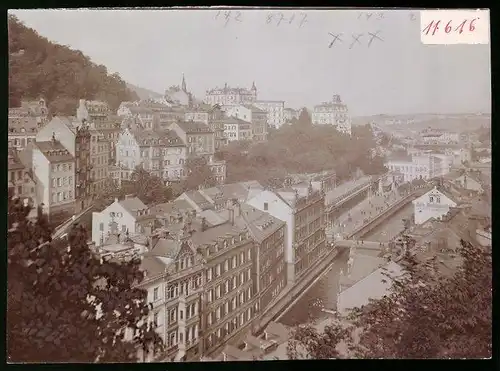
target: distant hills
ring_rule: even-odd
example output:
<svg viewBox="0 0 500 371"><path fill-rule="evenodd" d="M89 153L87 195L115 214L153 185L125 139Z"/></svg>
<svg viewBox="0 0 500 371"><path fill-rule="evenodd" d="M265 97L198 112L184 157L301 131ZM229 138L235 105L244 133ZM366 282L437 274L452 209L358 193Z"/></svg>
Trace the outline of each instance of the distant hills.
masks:
<svg viewBox="0 0 500 371"><path fill-rule="evenodd" d="M413 131L419 131L431 127L435 129L439 129L454 132L460 132L473 131L483 127L491 127L491 114L483 114L466 113L462 114L426 114L404 115L379 115L359 117L353 117L352 122L353 126L362 125L373 122L388 131L408 132ZM399 120L403 121L400 123L393 123ZM405 123L410 119L412 123Z"/></svg>
<svg viewBox="0 0 500 371"><path fill-rule="evenodd" d="M101 100L107 102L112 110L116 110L122 101L133 101L139 99L138 94L129 88L124 80L117 74L109 74L105 66L95 64L80 51L54 43L41 36L34 30L25 26L16 16L8 15L9 63L9 107L18 107L22 99L37 99L42 96L47 102L51 114L74 115L79 99L94 100Z"/></svg>
<svg viewBox="0 0 500 371"><path fill-rule="evenodd" d="M126 83L128 89L134 92L138 95L139 99L143 100L151 98L161 98L163 95L159 93L143 88L134 85L129 83Z"/></svg>

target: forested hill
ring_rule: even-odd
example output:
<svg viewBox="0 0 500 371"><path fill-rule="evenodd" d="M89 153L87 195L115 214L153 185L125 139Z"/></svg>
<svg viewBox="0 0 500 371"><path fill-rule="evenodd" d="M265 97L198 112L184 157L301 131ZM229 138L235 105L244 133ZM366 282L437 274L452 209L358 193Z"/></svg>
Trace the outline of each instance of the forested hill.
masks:
<svg viewBox="0 0 500 371"><path fill-rule="evenodd" d="M97 65L81 52L52 42L41 36L34 30L27 27L13 15L9 15L8 22L9 54L9 107L15 107L19 106L21 99L36 99L43 96L48 103L51 114L74 115L79 99L98 100L106 101L113 110L117 109L122 101L138 100L137 94L130 90L118 74L108 74L106 67L102 65Z"/></svg>

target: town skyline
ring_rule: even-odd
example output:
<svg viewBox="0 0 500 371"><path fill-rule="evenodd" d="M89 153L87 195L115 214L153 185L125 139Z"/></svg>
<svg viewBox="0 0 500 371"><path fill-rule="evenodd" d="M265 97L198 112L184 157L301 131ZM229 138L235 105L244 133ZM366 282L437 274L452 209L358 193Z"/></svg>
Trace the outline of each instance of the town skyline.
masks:
<svg viewBox="0 0 500 371"><path fill-rule="evenodd" d="M283 11L284 19L278 27L280 17L278 9L253 10L231 9L232 13L227 24L223 14L217 18L217 10L170 11L146 10L132 12L124 10L110 12L103 10L68 11L62 10L16 10L11 12L27 25L52 41L81 51L92 59L94 63L105 65L110 72L117 72L126 82L162 94L170 85L179 85L184 73L188 89L200 100L204 98L206 90L225 86L249 88L255 82L260 100L284 100L287 107L299 108L304 107L311 108L339 94L353 116L366 116L380 114L394 114L491 112L490 67L490 45L429 46L420 44L418 18L413 20L410 10L382 11L380 18L361 16L359 10L314 11L310 10ZM360 44L351 44L354 35L363 34ZM343 42L332 43L333 35L343 34ZM383 41L368 35L378 34ZM252 52L260 48L262 53Z"/></svg>

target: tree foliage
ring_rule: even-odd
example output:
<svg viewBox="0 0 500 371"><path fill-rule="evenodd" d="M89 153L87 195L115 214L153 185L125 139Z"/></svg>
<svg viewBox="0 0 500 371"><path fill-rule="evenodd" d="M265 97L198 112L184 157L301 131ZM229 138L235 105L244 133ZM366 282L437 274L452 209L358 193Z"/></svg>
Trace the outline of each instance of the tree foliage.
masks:
<svg viewBox="0 0 500 371"><path fill-rule="evenodd" d="M319 333L309 325L307 332L304 328L295 330L292 343L289 347L289 356L293 358L299 354L294 349L307 349L306 355L316 358L339 358L336 345L345 340L350 344L351 356L362 358L490 358L492 353L492 272L491 251L462 240L460 250L463 259L463 265L456 273L449 277L441 276L437 273L439 263L436 259L423 265L418 263L411 257L407 256L404 264L408 273L402 278L394 280L391 293L379 300L372 301L366 308L354 310L350 315L351 328L361 329L358 341L338 330ZM339 323L333 323L332 328L340 327Z"/></svg>
<svg viewBox="0 0 500 371"><path fill-rule="evenodd" d="M319 172L325 170L336 170L338 179L345 179L354 171L359 168L368 174L377 174L385 171L384 159L377 156L373 157L371 149L376 146L370 126L358 128L354 127L352 136L341 133L331 126L323 125L311 125L307 126L298 122L290 125L284 125L274 132L267 142L255 144L247 148L236 142L221 150L220 156L227 163L228 182L235 182L253 179L264 182L270 179L285 176L290 173Z"/></svg>
<svg viewBox="0 0 500 371"><path fill-rule="evenodd" d="M113 110L117 109L122 101L138 100L136 93L128 89L125 83L118 74L109 74L105 66L95 64L87 57L80 52L58 44L53 43L42 37L34 30L27 27L14 16L9 14L8 22L9 54L9 103L11 107L19 107L22 99L36 99L40 96L46 98L51 114L73 115L79 99L96 99L106 101Z"/></svg>
<svg viewBox="0 0 500 371"><path fill-rule="evenodd" d="M103 209L113 202L114 198L122 199L127 195L133 194L146 204L155 204L168 202L174 198L174 192L171 186L167 186L162 179L152 174L140 167L137 167L131 175L131 181L123 181L122 186L119 188L115 187L111 179L110 180L107 187L102 190L96 203L98 205L95 209Z"/></svg>
<svg viewBox="0 0 500 371"><path fill-rule="evenodd" d="M183 183L184 188L189 190L196 189L199 187L207 188L215 186L217 183L215 178L205 158L201 157L197 157L195 158L191 158L186 161L187 176Z"/></svg>
<svg viewBox="0 0 500 371"><path fill-rule="evenodd" d="M51 231L40 208L35 222L27 219L30 209L17 200L9 202L8 217L8 250L7 349L8 359L12 362L137 362L137 348L142 346L160 353L163 349L163 343L151 324L143 320L150 314L146 291L135 286L144 276L139 268L140 261L136 260L121 263L108 261L102 262L95 257L87 245L87 233L82 226L74 226L67 238L51 241ZM124 338L124 328L135 329L136 337L129 340Z"/></svg>

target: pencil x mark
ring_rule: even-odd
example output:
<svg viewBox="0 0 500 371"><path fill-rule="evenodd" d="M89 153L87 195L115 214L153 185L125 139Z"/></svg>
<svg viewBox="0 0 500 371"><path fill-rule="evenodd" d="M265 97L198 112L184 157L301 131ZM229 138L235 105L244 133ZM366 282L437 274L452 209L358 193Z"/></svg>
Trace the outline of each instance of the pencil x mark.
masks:
<svg viewBox="0 0 500 371"><path fill-rule="evenodd" d="M368 43L368 47L370 47L370 46L375 39L377 39L383 42L384 40L379 36L378 36L381 31L378 31L374 33L368 32L368 33L371 37Z"/></svg>
<svg viewBox="0 0 500 371"><path fill-rule="evenodd" d="M355 44L357 43L361 45L361 42L358 40L364 35L362 34L354 35L353 33L352 37L354 41L352 43L349 48L350 49L352 49Z"/></svg>
<svg viewBox="0 0 500 371"><path fill-rule="evenodd" d="M335 34L329 33L333 38L333 39L329 45L329 48L331 48L336 41L342 42L342 39L339 37L343 35L342 33L338 34Z"/></svg>

